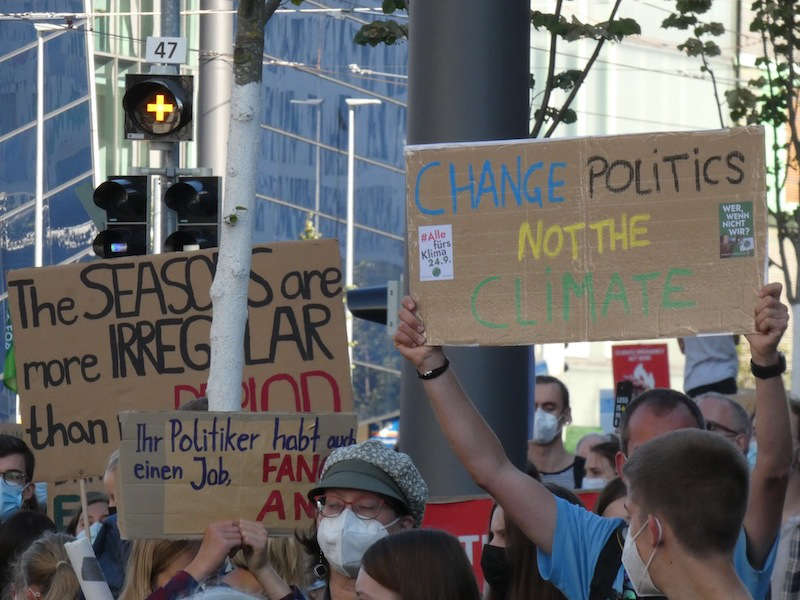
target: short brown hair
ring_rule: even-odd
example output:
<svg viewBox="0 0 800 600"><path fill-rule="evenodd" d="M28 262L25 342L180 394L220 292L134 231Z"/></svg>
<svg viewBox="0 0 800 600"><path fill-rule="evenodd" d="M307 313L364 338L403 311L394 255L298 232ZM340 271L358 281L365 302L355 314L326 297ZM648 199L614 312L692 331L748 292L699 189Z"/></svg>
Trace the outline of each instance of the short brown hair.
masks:
<svg viewBox="0 0 800 600"><path fill-rule="evenodd" d="M620 429L620 443L622 452L628 456L628 445L630 438L630 421L634 412L643 406L647 406L659 416L669 414L681 406L685 407L696 422L698 428L705 429L705 421L702 414L697 405L691 398L678 391L665 388L654 388L644 392L633 400L622 414Z"/></svg>
<svg viewBox="0 0 800 600"><path fill-rule="evenodd" d="M399 594L403 600L481 600L472 570L462 546L456 538L446 532L430 529L412 529L396 533L380 539L367 550L362 559L362 567L369 576L384 587Z"/></svg>
<svg viewBox="0 0 800 600"><path fill-rule="evenodd" d="M684 548L695 556L732 553L739 535L747 504L749 474L747 464L741 452L729 441L715 433L694 429L681 429L658 436L639 447L626 463L623 472L627 480L631 499L649 514L657 513L665 519Z"/></svg>

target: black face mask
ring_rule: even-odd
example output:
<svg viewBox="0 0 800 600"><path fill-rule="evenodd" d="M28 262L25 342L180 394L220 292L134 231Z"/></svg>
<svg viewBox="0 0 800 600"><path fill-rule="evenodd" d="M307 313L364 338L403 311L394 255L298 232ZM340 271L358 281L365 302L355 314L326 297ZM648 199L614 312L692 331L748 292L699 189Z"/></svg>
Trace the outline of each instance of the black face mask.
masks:
<svg viewBox="0 0 800 600"><path fill-rule="evenodd" d="M511 574L511 567L504 548L486 544L483 546L481 558L481 568L485 579L493 591L497 593L500 597L505 597L510 584Z"/></svg>
<svg viewBox="0 0 800 600"><path fill-rule="evenodd" d="M109 506L108 510L109 512L109 516L114 515L117 513L117 509L116 506Z"/></svg>

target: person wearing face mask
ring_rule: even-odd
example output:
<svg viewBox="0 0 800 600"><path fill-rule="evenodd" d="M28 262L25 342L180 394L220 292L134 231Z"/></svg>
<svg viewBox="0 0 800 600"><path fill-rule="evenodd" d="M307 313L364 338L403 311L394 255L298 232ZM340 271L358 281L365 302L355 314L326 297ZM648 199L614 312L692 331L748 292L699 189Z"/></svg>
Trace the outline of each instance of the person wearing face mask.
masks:
<svg viewBox="0 0 800 600"><path fill-rule="evenodd" d="M642 445L628 460L622 472L628 488L627 504L631 517L623 545L622 560L632 588L639 597L664 596L669 599L686 598L702 598L706 600L744 600L752 597L735 572L733 555L747 506L749 470L743 454L720 436L705 431L686 429L664 434ZM686 491L691 489L689 502Z"/></svg>
<svg viewBox="0 0 800 600"><path fill-rule="evenodd" d="M535 546L514 522L506 517L501 506L494 504L490 520L489 543L483 546L480 562L482 571L488 586L487 600L567 600L565 596L551 583L542 579L537 566L537 551ZM554 484L545 484L546 488L555 495L574 505L583 507L581 500L569 490Z"/></svg>
<svg viewBox="0 0 800 600"><path fill-rule="evenodd" d="M533 429L533 437L529 440L527 458L539 471L543 483L553 483L569 489L581 488L584 475L585 459L567 452L564 446L561 433L564 425L571 423L571 414L568 389L559 379L545 375L537 375L534 398L535 406Z"/></svg>
<svg viewBox="0 0 800 600"><path fill-rule="evenodd" d="M309 534L298 537L315 562L314 574L327 582L326 600L356 600L355 582L364 553L376 541L390 534L421 526L428 495L427 485L409 456L388 447L376 440L368 441L334 450L326 461L316 487L309 492L309 498L317 505L317 516Z"/></svg>
<svg viewBox="0 0 800 600"><path fill-rule="evenodd" d="M24 441L12 435L0 434L0 500L2 504L0 508L0 521L4 521L20 509L31 510L38 510L39 506L37 500L36 487L33 481L35 462L33 454Z"/></svg>
<svg viewBox="0 0 800 600"><path fill-rule="evenodd" d="M592 446L588 453L585 466L586 473L582 483L582 488L588 490L601 489L616 476L615 465L615 456L620 449L618 440L615 435L613 441L606 441Z"/></svg>
<svg viewBox="0 0 800 600"><path fill-rule="evenodd" d="M109 515L109 502L108 497L104 494L90 491L87 495L88 527L91 534L91 541L96 540L103 522ZM81 510L73 516L66 528L66 533L75 536L78 540L87 536L86 521Z"/></svg>

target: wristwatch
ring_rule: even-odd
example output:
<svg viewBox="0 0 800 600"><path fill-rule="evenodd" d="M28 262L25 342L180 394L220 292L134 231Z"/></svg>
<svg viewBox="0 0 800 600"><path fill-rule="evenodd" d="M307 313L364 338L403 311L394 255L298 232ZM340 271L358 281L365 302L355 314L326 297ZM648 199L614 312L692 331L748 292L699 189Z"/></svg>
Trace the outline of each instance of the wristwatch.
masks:
<svg viewBox="0 0 800 600"><path fill-rule="evenodd" d="M781 375L786 371L786 360L783 353L779 352L778 355L778 363L776 364L765 366L758 365L751 360L750 365L752 374L757 378L762 379L767 379Z"/></svg>

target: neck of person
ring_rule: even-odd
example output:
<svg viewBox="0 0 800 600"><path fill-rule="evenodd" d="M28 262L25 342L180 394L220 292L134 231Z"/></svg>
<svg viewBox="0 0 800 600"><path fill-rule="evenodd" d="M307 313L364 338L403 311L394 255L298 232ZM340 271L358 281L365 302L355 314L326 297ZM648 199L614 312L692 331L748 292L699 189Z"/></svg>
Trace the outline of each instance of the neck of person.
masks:
<svg viewBox="0 0 800 600"><path fill-rule="evenodd" d="M331 568L329 582L329 587L331 600L356 600L355 580Z"/></svg>
<svg viewBox="0 0 800 600"><path fill-rule="evenodd" d="M731 556L719 555L698 558L682 552L678 555L662 556L661 565L669 565L668 570L661 574L654 572L655 564L650 567L654 581L665 582L661 585L657 584L665 596L671 600L689 600L699 598L706 600L750 600L751 596L737 574ZM680 573L681 577L676 577L675 573Z"/></svg>
<svg viewBox="0 0 800 600"><path fill-rule="evenodd" d="M561 435L561 431L549 444L538 444L531 441L528 442L528 461L535 465L538 470L542 472L549 473L557 472L569 467L574 461L574 455L568 453L564 447Z"/></svg>

